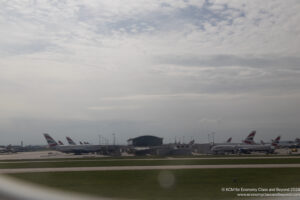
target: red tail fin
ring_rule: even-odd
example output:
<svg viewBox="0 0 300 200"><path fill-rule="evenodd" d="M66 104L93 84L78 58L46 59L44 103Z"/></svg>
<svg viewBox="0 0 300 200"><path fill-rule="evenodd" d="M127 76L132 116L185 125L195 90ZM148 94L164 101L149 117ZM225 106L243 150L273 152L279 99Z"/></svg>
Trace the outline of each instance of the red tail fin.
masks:
<svg viewBox="0 0 300 200"><path fill-rule="evenodd" d="M76 144L70 137L66 137L67 140L70 145L76 145Z"/></svg>
<svg viewBox="0 0 300 200"><path fill-rule="evenodd" d="M254 144L254 138L256 134L256 131L255 130L251 132L243 142L246 144Z"/></svg>
<svg viewBox="0 0 300 200"><path fill-rule="evenodd" d="M43 134L47 142L50 147L53 147L58 145L56 141L47 133L45 133Z"/></svg>
<svg viewBox="0 0 300 200"><path fill-rule="evenodd" d="M231 143L232 137L231 137L225 142L227 143Z"/></svg>
<svg viewBox="0 0 300 200"><path fill-rule="evenodd" d="M282 136L279 136L275 138L274 142L278 143L280 141L281 137Z"/></svg>

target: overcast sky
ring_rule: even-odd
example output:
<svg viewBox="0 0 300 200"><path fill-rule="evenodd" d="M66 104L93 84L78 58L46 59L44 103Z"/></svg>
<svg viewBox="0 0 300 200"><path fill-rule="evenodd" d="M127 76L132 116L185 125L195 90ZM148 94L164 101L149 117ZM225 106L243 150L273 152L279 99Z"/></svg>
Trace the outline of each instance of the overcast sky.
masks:
<svg viewBox="0 0 300 200"><path fill-rule="evenodd" d="M47 144L41 134L48 131L55 139L65 140L64 136L71 136L75 141L84 140L98 144L98 134L112 141L112 133L116 133L118 143L124 143L128 138L146 134L163 137L166 143L175 138L187 141L193 137L198 142L207 142L209 133L215 132L215 141L222 142L229 137L233 137L233 142L239 142L252 130L257 130L256 142L262 139L267 141L281 134L283 140L293 140L300 135L300 1L294 0L281 1L256 0L247 1L155 0L90 0L86 1L78 0L0 0L0 144L19 144L22 139L25 144Z"/></svg>

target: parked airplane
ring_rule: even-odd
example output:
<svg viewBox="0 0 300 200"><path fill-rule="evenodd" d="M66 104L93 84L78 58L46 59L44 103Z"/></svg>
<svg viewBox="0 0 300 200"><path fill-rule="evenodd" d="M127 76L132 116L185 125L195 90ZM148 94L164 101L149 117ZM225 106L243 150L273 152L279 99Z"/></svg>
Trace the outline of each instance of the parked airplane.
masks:
<svg viewBox="0 0 300 200"><path fill-rule="evenodd" d="M10 148L11 145L10 145L6 147L0 147L0 153L7 153L12 152Z"/></svg>
<svg viewBox="0 0 300 200"><path fill-rule="evenodd" d="M297 138L293 141L280 141L281 137L282 136L278 136L273 142L278 148L295 148L299 146L300 142L299 138Z"/></svg>
<svg viewBox="0 0 300 200"><path fill-rule="evenodd" d="M264 145L270 145L270 144L276 148L278 148L278 143L280 139L280 136L277 137L273 140L272 138L271 143L266 143L262 140L261 139L261 144Z"/></svg>
<svg viewBox="0 0 300 200"><path fill-rule="evenodd" d="M43 134L48 144L51 149L59 151L65 153L73 153L79 155L77 154L90 153L100 153L106 155L120 155L121 148L125 148L123 146L117 145L93 145L89 144L77 145L58 145L58 143L47 133L45 133ZM68 138L72 139L69 137L68 137Z"/></svg>
<svg viewBox="0 0 300 200"><path fill-rule="evenodd" d="M62 143L59 139L58 142L59 145L64 145L63 142Z"/></svg>
<svg viewBox="0 0 300 200"><path fill-rule="evenodd" d="M236 153L237 151L237 145L235 144L222 144L220 145L216 145L211 148L212 153L215 154L219 154L232 153Z"/></svg>
<svg viewBox="0 0 300 200"><path fill-rule="evenodd" d="M255 144L254 139L254 137L256 133L256 131L252 131L243 142L244 143L238 144L228 144L216 145L211 148L211 151L215 154L223 153L221 154L223 154L227 152L232 153L245 153L258 152L273 153L274 151L274 147L271 145L269 145Z"/></svg>
<svg viewBox="0 0 300 200"><path fill-rule="evenodd" d="M252 152L259 152L270 153L274 153L274 147L271 145L265 145L257 144L251 145L243 144L240 144L236 145L219 145L212 148L211 151L215 154L223 154L227 152L232 153L242 153L249 154Z"/></svg>
<svg viewBox="0 0 300 200"><path fill-rule="evenodd" d="M102 146L98 145L60 145L47 133L45 133L43 134L50 148L64 153L71 153L78 154L95 152L99 152L102 150Z"/></svg>
<svg viewBox="0 0 300 200"><path fill-rule="evenodd" d="M275 146L269 145L262 145L259 144L255 145L242 145L238 146L238 153L242 153L249 154L252 152L263 152L268 154L270 153L274 153L275 148L273 147Z"/></svg>
<svg viewBox="0 0 300 200"><path fill-rule="evenodd" d="M253 131L249 133L247 137L243 140L242 140L242 144L251 144L255 144L254 139L256 132L257 131ZM232 137L228 138L226 142L222 143L217 143L213 144L213 146L222 145L234 145L241 144L241 143L231 143L232 139Z"/></svg>

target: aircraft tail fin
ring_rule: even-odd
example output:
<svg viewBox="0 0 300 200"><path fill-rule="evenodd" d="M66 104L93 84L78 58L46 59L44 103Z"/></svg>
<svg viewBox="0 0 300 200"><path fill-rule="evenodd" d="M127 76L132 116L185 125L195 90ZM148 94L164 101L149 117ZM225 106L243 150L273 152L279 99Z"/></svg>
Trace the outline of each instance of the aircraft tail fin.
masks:
<svg viewBox="0 0 300 200"><path fill-rule="evenodd" d="M76 145L76 144L71 138L67 136L66 138L69 144L72 145Z"/></svg>
<svg viewBox="0 0 300 200"><path fill-rule="evenodd" d="M43 134L47 142L50 147L53 147L58 145L56 141L47 133L45 133Z"/></svg>
<svg viewBox="0 0 300 200"><path fill-rule="evenodd" d="M274 140L273 139L271 145L275 147L279 147L279 142L281 138L281 136L277 136Z"/></svg>
<svg viewBox="0 0 300 200"><path fill-rule="evenodd" d="M189 143L189 145L193 145L195 142L195 140L191 140Z"/></svg>
<svg viewBox="0 0 300 200"><path fill-rule="evenodd" d="M60 145L64 145L62 141L58 140L58 144Z"/></svg>
<svg viewBox="0 0 300 200"><path fill-rule="evenodd" d="M255 142L254 143L254 138L256 134L256 131L255 130L251 132L250 133L247 137L243 142L243 143L248 144L254 144Z"/></svg>
<svg viewBox="0 0 300 200"><path fill-rule="evenodd" d="M231 143L232 137L228 138L229 139L225 142L227 143Z"/></svg>
<svg viewBox="0 0 300 200"><path fill-rule="evenodd" d="M279 142L281 138L281 136L279 136L275 138L274 141L275 143L279 143Z"/></svg>

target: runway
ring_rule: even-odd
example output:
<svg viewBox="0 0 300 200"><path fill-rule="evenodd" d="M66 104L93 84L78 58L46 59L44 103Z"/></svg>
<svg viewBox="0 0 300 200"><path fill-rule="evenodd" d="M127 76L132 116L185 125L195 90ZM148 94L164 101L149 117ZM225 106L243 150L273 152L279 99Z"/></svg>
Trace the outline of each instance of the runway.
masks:
<svg viewBox="0 0 300 200"><path fill-rule="evenodd" d="M189 169L230 169L253 168L300 168L300 164L235 164L231 164L229 165L179 165L157 166L120 166L98 167L75 167L53 168L34 168L4 169L0 169L0 174L6 174L27 173L50 172L64 172L87 171L114 171L137 170L166 170Z"/></svg>
<svg viewBox="0 0 300 200"><path fill-rule="evenodd" d="M35 152L23 152L12 154L0 154L0 163L20 163L43 162L72 162L74 161L78 162L83 161L81 162L90 161L88 162L95 161L112 161L145 160L224 160L233 159L231 160L240 159L279 159L277 158L284 159L293 159L300 158L300 156L296 155L292 156L284 156L280 155L276 156L230 156L218 157L220 156L214 157L210 156L196 157L176 158L172 157L160 158L135 158L131 156L124 157L121 159L116 159L101 155L90 154L80 155L65 154L60 152L54 151L39 151ZM52 160L54 159L67 159L65 160Z"/></svg>
<svg viewBox="0 0 300 200"><path fill-rule="evenodd" d="M92 154L75 155L71 154L66 154L61 152L55 151L36 151L32 152L28 152L8 153L4 153L0 154L0 161L13 160L25 160L36 159L40 160L57 159L63 159L67 158L68 159L89 158L100 158L107 157L107 156Z"/></svg>

